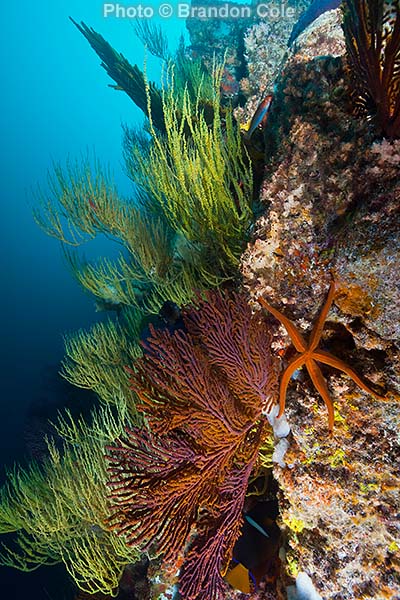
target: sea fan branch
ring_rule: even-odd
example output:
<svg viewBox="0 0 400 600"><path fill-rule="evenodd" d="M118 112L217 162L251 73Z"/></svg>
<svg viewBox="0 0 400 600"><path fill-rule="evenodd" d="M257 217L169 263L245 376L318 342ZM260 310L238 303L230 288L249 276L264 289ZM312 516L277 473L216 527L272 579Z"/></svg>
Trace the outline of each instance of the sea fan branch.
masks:
<svg viewBox="0 0 400 600"><path fill-rule="evenodd" d="M174 565L182 554L186 553L181 576L181 593L186 600L222 600L224 585L222 575L231 557L233 547L241 531L243 505L250 476L256 465L260 447L264 443L269 426L264 414L277 395L278 374L275 361L269 351L271 340L266 320L252 313L244 297L239 295L228 296L214 290L184 312L185 330L173 332L154 330L144 345L145 356L136 362L131 374L132 387L142 402L149 429L134 428L108 450L112 515L111 522L113 529L127 537L129 543L163 555L168 563Z"/></svg>

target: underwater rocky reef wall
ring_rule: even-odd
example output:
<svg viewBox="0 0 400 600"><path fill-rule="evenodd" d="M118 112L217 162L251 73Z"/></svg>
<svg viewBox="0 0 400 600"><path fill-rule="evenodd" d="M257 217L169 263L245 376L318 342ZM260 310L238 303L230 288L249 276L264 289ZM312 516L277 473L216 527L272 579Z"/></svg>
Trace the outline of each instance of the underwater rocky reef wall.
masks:
<svg viewBox="0 0 400 600"><path fill-rule="evenodd" d="M362 391L349 377L331 368L324 371L335 409L333 436L328 433L326 408L308 378L300 370L288 386L285 411L291 428L284 466L275 465L274 472L280 488L281 525L286 538L285 551L286 574L295 577L300 571L309 574L322 600L400 599L399 526L400 450L399 446L400 386L399 374L400 352L400 142L377 138L369 122L352 117L350 96L344 68L344 41L339 10L325 14L302 37L279 79L274 112L264 132L267 150L270 136L279 140L278 151L268 161L260 196L266 211L256 224L252 240L242 258L243 284L254 300L261 296L292 320L307 335L323 304L332 278L336 284L333 308L329 312L323 335L323 346L339 356L377 390L386 390L379 398ZM282 325L273 344L282 353L290 341Z"/></svg>
<svg viewBox="0 0 400 600"><path fill-rule="evenodd" d="M78 598L153 600L400 600L399 528L400 298L400 132L398 128L400 53L400 6L397 0L376 0L382 19L362 20L363 11L375 7L373 0L347 0L340 11L336 0L288 1L290 6L310 8L295 29L295 43L287 48L295 18L273 23L267 19L188 21L191 49L182 43L173 61L160 28L139 26L138 39L152 40L153 54L168 64L164 89L148 82L145 74L86 24L75 24L90 43L119 91L123 89L148 118L143 130L124 127L124 154L127 170L138 191L134 201L122 198L100 165L93 172L88 162L55 169L51 198L41 194L42 208L34 216L45 231L72 247L103 234L120 242L124 250L117 262L105 259L93 264L65 251L74 275L102 311L112 312L114 317L66 337L62 376L75 386L92 391L100 402L88 422L67 412L53 426L59 441L47 441L40 461L14 471L0 492L0 534L14 534L15 548L2 544L0 563L29 571L40 565L63 562L80 590ZM385 92L385 111L376 105Z"/></svg>

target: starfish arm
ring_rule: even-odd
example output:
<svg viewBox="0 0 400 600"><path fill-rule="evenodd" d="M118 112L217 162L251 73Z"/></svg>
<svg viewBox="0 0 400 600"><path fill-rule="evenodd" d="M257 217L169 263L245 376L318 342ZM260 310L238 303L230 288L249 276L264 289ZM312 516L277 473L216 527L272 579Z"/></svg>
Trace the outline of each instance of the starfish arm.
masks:
<svg viewBox="0 0 400 600"><path fill-rule="evenodd" d="M308 359L305 363L307 370L314 385L317 390L323 399L327 408L328 412L328 419L329 431L331 434L333 430L334 420L334 409L333 402L330 396L326 381L319 366L317 364L314 359Z"/></svg>
<svg viewBox="0 0 400 600"><path fill-rule="evenodd" d="M318 346L321 336L326 319L332 304L335 291L335 282L332 280L325 303L319 315L310 337L309 350L314 350Z"/></svg>
<svg viewBox="0 0 400 600"><path fill-rule="evenodd" d="M293 344L298 352L302 352L306 351L307 347L306 341L291 320L289 319L278 310L272 306L263 298L259 296L258 301L262 307L269 311L272 315L282 323L290 337Z"/></svg>
<svg viewBox="0 0 400 600"><path fill-rule="evenodd" d="M285 409L286 395L287 388L291 378L294 372L304 364L305 360L303 355L297 355L290 360L282 376L280 384L279 412L277 418L280 418L283 414Z"/></svg>
<svg viewBox="0 0 400 600"><path fill-rule="evenodd" d="M368 393L380 399L385 399L385 397L377 393L364 383L354 370L350 367L342 360L325 351L317 349L313 353L313 358L318 361L328 365L337 369L343 372L353 379L354 382L362 389Z"/></svg>

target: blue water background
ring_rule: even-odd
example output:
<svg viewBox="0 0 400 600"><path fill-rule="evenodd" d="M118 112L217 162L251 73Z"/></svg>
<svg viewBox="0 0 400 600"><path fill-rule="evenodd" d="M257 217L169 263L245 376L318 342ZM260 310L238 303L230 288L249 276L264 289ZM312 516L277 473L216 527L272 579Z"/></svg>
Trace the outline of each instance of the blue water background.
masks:
<svg viewBox="0 0 400 600"><path fill-rule="evenodd" d="M83 20L101 34L133 63L143 66L144 49L135 37L129 20L103 19L101 2L92 0L24 0L4 3L1 8L2 34L0 38L1 85L0 104L0 211L0 252L2 336L1 345L0 458L2 469L25 457L24 431L30 407L41 398L50 400L60 391L52 383L63 355L62 334L88 326L101 316L95 310L93 298L85 294L68 272L58 242L48 237L37 226L32 218L33 190L37 184L46 185L47 172L54 160L64 165L68 157L74 159L94 151L102 163L110 166L121 194L131 195L131 184L123 172L121 145L121 123L143 123L142 113L125 94L107 87L111 81L100 65L100 60L83 37L68 19L69 14L77 21ZM53 569L52 584L46 572L28 575L0 567L2 597L21 600L26 597L35 598L64 598L61 582L56 595L54 580L62 572ZM169 19L162 23L174 48L185 25L183 20ZM100 239L88 254L109 255L110 243ZM159 61L148 57L148 71L150 79L157 79L159 72Z"/></svg>

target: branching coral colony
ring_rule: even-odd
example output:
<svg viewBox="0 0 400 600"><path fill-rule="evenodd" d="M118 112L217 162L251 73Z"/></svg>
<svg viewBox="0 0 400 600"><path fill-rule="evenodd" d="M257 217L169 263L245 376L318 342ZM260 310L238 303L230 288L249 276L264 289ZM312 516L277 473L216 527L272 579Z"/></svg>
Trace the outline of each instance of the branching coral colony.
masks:
<svg viewBox="0 0 400 600"><path fill-rule="evenodd" d="M139 553L137 548L130 547L112 531L108 523L109 509L107 498L107 473L104 458L104 446L120 435L128 416L126 406L120 401L113 412L106 405L94 413L91 427L83 422L75 423L70 416L60 419L56 426L63 443L61 451L53 442L48 441L49 457L43 465L33 464L28 468L9 473L8 482L1 490L0 501L0 533L15 533L16 550L12 545L4 545L0 557L1 563L27 571L31 571L44 564L48 565L63 562L71 576L82 590L92 593L97 591L108 593L116 590L124 567L138 558Z"/></svg>
<svg viewBox="0 0 400 600"><path fill-rule="evenodd" d="M119 241L125 250L116 264L106 259L97 264L86 264L71 255L70 262L74 273L81 285L102 300L144 311L158 311L166 298L182 305L191 299L194 290L220 284L236 275L236 270L252 221L252 171L242 147L239 130L228 110L222 123L219 112L220 102L219 88L222 69L216 66L213 75L212 96L209 100L212 116L208 123L199 102L203 81L198 82L199 90L197 100L192 101L187 90L176 89L172 72L163 94L162 105L166 128L165 135L158 133L152 119L151 98L148 94L151 139L144 143L142 138L131 139L129 146L129 169L140 190L134 202L121 200L107 175L97 166L94 175L87 164L70 166L66 173L58 167L51 179L52 199L41 194L41 209L35 212L36 220L49 233L65 243L76 245L103 233Z"/></svg>
<svg viewBox="0 0 400 600"><path fill-rule="evenodd" d="M237 295L229 297L213 291L184 313L185 332L154 331L146 344L146 355L135 363L131 376L132 386L139 398L150 429L129 428L120 441L108 448L112 516L110 521L115 530L125 535L128 543L162 555L166 563L177 564L180 556L185 553L180 579L180 593L184 599L223 599L225 586L221 574L226 571L242 525L242 512L250 475L256 467L260 447L271 430L265 415L276 399L278 371L275 361L269 351L271 340L266 322L252 314L245 297Z"/></svg>
<svg viewBox="0 0 400 600"><path fill-rule="evenodd" d="M208 290L234 280L237 266L252 223L253 172L230 110L221 108L220 88L222 68L217 64L210 75L195 61L187 61L182 50L167 72L164 89L148 83L143 73L119 54L98 34L83 24L78 27L101 58L118 89L123 89L148 117L148 131L126 130L125 143L128 173L137 186L134 200L121 200L107 173L98 165L90 169L89 161L54 170L49 193L41 193L41 208L34 215L41 226L65 245L76 246L101 234L118 241L124 250L118 261L88 264L66 250L73 272L80 284L119 317L67 338L63 375L74 385L94 390L103 404L94 412L91 425L68 418L60 419L57 426L63 449L50 441L46 463L12 472L0 496L0 533L15 533L16 548L3 546L0 562L25 570L63 561L81 591L116 595L123 572L144 550L176 568L183 557L179 589L185 600L216 600L224 597L224 577L242 526L242 513L250 476L256 477L273 446L266 415L278 397L278 367L270 351L271 341L266 316L252 314L243 295ZM361 104L375 115L384 135L399 137L399 6L397 1L348 0L345 4L344 25L350 64ZM152 329L140 347L143 316L158 312L166 299L184 307L183 327L174 331ZM168 51L159 31L153 50L164 58Z"/></svg>

